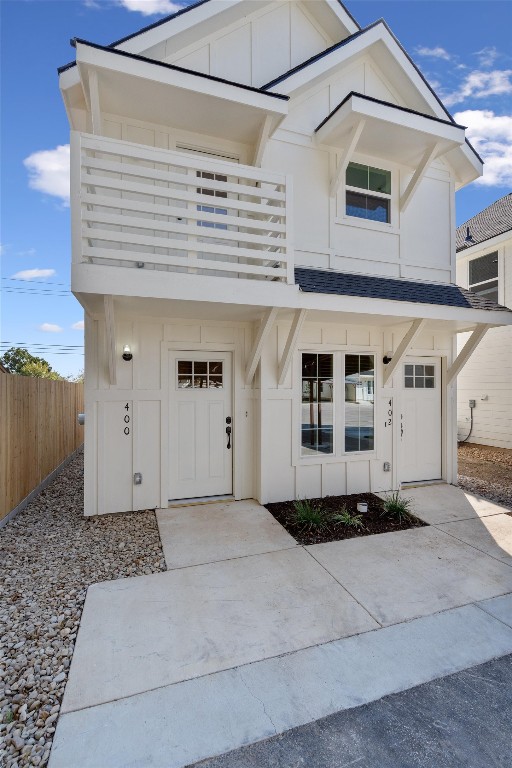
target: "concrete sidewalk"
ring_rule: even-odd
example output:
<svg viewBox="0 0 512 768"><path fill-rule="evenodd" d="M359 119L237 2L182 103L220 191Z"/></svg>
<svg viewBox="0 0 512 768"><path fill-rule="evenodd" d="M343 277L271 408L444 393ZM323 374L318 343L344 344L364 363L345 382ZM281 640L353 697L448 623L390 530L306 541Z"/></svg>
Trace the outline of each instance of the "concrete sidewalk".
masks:
<svg viewBox="0 0 512 768"><path fill-rule="evenodd" d="M512 518L503 509L448 486L438 486L412 490L416 515L436 522L430 527L300 548L264 509L251 501L160 511L158 517L168 573L102 583L89 588L50 763L51 768L147 765L175 768L227 751L317 719L512 652Z"/></svg>

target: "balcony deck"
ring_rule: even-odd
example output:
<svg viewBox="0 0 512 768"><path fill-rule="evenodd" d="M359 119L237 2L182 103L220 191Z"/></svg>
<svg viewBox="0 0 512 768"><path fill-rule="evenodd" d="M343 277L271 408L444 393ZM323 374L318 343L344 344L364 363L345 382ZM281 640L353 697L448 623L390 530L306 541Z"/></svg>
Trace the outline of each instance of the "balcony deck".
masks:
<svg viewBox="0 0 512 768"><path fill-rule="evenodd" d="M196 152L166 150L82 133L74 132L72 138L71 202L73 218L73 261L121 267L293 283L293 253L289 238L291 227L291 177L222 159L208 157Z"/></svg>

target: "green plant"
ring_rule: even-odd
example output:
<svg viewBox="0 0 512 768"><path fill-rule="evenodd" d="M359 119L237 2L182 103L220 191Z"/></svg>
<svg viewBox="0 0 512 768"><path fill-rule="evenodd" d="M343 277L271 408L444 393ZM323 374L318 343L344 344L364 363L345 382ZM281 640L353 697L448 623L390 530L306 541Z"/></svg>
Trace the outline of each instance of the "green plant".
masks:
<svg viewBox="0 0 512 768"><path fill-rule="evenodd" d="M333 522L342 524L358 529L362 529L365 527L363 523L363 514L352 514L346 507L342 507L342 509L332 517Z"/></svg>
<svg viewBox="0 0 512 768"><path fill-rule="evenodd" d="M12 723L14 719L14 715L13 713L10 709L5 712L4 719L4 723L7 724Z"/></svg>
<svg viewBox="0 0 512 768"><path fill-rule="evenodd" d="M294 502L295 516L295 522L299 525L309 528L319 528L326 527L329 522L329 517L321 507L316 506L308 499L298 499Z"/></svg>
<svg viewBox="0 0 512 768"><path fill-rule="evenodd" d="M412 515L411 510L412 500L401 496L399 491L397 490L385 497L383 507L384 505L384 514L388 514L389 516L397 518L400 523L411 519Z"/></svg>

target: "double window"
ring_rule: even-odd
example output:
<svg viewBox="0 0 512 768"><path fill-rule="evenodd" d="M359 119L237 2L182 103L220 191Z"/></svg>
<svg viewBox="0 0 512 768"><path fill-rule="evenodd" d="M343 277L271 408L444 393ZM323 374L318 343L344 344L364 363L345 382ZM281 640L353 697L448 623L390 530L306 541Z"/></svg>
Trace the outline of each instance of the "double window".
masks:
<svg viewBox="0 0 512 768"><path fill-rule="evenodd" d="M498 253L497 251L469 261L469 289L473 292L493 301L498 302Z"/></svg>
<svg viewBox="0 0 512 768"><path fill-rule="evenodd" d="M346 172L346 215L383 223L390 223L391 185L391 172L357 163L349 163Z"/></svg>
<svg viewBox="0 0 512 768"><path fill-rule="evenodd" d="M301 456L330 455L374 450L374 421L375 355L360 354L302 353L301 447Z"/></svg>

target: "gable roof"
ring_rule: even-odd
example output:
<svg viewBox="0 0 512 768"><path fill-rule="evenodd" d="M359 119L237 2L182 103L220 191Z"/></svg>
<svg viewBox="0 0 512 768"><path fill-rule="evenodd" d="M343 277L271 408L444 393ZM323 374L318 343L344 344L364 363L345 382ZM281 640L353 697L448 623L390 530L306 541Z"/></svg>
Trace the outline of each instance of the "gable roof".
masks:
<svg viewBox="0 0 512 768"><path fill-rule="evenodd" d="M330 294L425 304L491 311L512 312L505 307L456 285L446 284L434 284L398 279L304 268L295 268L295 278L302 291L325 294Z"/></svg>
<svg viewBox="0 0 512 768"><path fill-rule="evenodd" d="M456 251L458 252L477 245L507 232L512 231L512 193L509 193L493 203L457 228L456 235ZM468 227L471 240L466 240Z"/></svg>

